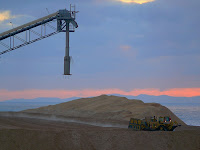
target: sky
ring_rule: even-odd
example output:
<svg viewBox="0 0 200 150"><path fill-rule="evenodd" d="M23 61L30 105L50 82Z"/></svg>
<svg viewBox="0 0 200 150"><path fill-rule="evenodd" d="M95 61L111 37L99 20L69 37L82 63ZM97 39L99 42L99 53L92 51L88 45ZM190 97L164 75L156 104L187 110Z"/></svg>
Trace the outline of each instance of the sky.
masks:
<svg viewBox="0 0 200 150"><path fill-rule="evenodd" d="M103 94L119 94L136 96L141 94L156 95L166 95L178 97L185 97L200 96L200 32L199 28L200 24L200 0L96 0L61 0L57 1L51 0L37 0L33 1L21 0L16 1L12 0L4 1L0 0L0 33L42 17L55 12L61 9L69 8L69 4L75 4L78 12L76 20L79 26L74 33L70 33L70 54L73 60L71 66L71 70L72 76L67 77L63 76L63 70L65 46L65 34L61 33L0 56L0 101L19 98L56 97L60 98L96 96Z"/></svg>

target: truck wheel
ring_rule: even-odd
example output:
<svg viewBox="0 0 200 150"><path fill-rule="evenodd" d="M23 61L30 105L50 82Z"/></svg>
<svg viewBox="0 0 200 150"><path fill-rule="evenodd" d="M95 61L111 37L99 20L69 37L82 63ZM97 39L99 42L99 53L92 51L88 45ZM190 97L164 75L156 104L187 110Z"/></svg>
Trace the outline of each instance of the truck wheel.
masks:
<svg viewBox="0 0 200 150"><path fill-rule="evenodd" d="M164 126L160 126L159 130L160 128L160 131L168 131L168 129Z"/></svg>
<svg viewBox="0 0 200 150"><path fill-rule="evenodd" d="M163 126L160 126L159 129L161 131L165 131Z"/></svg>

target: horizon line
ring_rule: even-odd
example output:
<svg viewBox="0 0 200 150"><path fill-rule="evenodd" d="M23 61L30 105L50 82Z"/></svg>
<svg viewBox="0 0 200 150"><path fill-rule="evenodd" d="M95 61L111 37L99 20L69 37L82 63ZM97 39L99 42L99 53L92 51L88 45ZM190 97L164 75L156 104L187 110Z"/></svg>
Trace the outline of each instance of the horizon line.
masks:
<svg viewBox="0 0 200 150"><path fill-rule="evenodd" d="M164 96L179 97L195 97L200 96L200 88L174 88L162 91L159 89L151 88L147 88L149 89L134 89L128 92L124 90L118 89L93 89L73 90L63 90L59 89L51 90L41 90L35 89L19 90L13 91L4 89L0 89L0 101L3 101L15 99L26 99L45 98L57 98L64 99L74 97L81 97L79 98L92 97L102 95L108 95L117 94L127 96L137 96L142 95L157 96L161 96L166 95Z"/></svg>

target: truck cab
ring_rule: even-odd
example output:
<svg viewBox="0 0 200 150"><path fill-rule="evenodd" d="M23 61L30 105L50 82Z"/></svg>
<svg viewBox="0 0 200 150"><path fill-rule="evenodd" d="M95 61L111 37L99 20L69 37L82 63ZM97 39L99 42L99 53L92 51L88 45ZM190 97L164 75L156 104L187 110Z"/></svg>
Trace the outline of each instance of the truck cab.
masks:
<svg viewBox="0 0 200 150"><path fill-rule="evenodd" d="M159 117L159 123L163 124L167 124L171 123L171 118L167 116L163 117Z"/></svg>

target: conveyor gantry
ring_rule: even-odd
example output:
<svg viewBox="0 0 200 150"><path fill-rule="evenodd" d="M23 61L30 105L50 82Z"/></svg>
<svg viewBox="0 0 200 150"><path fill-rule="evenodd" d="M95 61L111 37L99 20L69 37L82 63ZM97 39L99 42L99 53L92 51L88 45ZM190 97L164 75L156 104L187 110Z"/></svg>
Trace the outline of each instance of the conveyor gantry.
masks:
<svg viewBox="0 0 200 150"><path fill-rule="evenodd" d="M5 49L0 51L0 55L2 55L6 53L14 50L24 46L35 42L48 37L56 34L60 32L66 32L66 44L64 62L64 75L71 75L70 72L70 65L69 46L69 32L74 32L75 30L78 26L77 22L75 20L77 11L75 11L75 6L71 6L69 11L65 9L61 10L57 12L41 18L23 25L12 29L8 31L4 32L0 34L0 43ZM71 9L74 8L74 10Z"/></svg>

